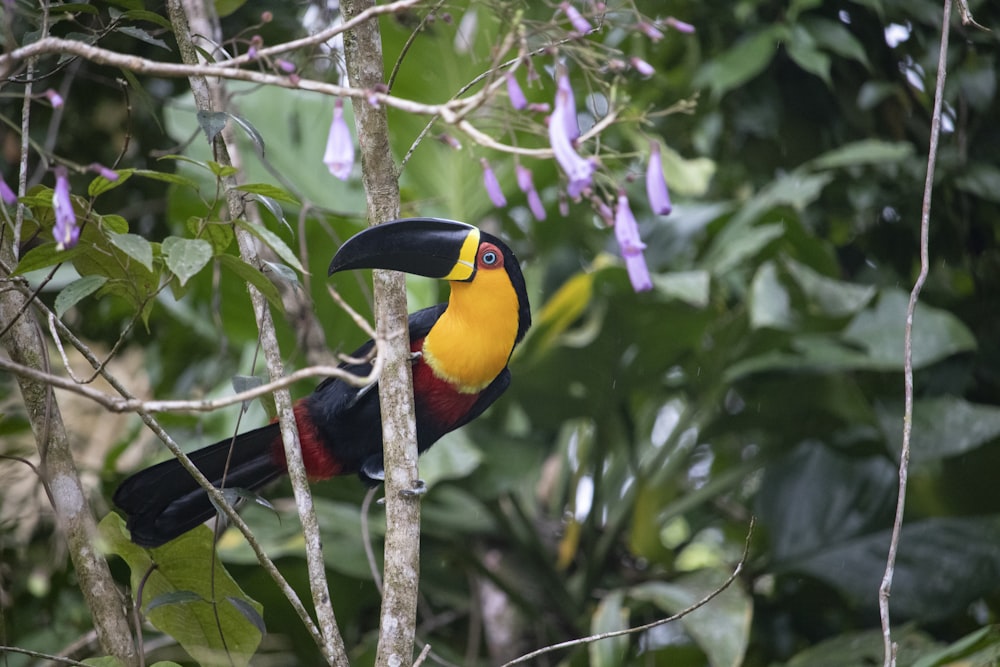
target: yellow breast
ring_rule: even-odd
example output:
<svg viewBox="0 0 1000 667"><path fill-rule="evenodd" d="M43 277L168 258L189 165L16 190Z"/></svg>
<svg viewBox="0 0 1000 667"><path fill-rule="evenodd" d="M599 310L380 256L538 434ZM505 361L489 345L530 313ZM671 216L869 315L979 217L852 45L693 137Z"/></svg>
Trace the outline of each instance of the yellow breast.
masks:
<svg viewBox="0 0 1000 667"><path fill-rule="evenodd" d="M479 270L471 282L452 282L448 307L425 338L423 349L424 359L437 376L456 386L462 393L477 393L489 385L506 366L513 348L518 328L519 305L517 296L504 269Z"/></svg>

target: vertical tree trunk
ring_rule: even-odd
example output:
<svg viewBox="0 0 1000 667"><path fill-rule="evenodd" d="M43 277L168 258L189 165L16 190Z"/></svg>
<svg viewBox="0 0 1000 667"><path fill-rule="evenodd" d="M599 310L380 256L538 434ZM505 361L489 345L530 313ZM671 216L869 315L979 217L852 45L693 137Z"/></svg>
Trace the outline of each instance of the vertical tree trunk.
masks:
<svg viewBox="0 0 1000 667"><path fill-rule="evenodd" d="M416 435L407 323L408 319L404 276L397 272L374 271L374 280L377 327L380 336L386 337L386 362L379 384L382 414L385 469L386 520L384 589L376 664L380 666L408 665L412 663L419 573L419 540L420 510L418 497L400 493L415 486L418 477ZM370 225L399 217L398 175L390 148L386 111L356 100L354 108ZM348 75L353 86L371 89L385 81L379 22L372 19L345 34L345 53ZM350 19L374 4L371 0L347 0L341 4L345 19Z"/></svg>

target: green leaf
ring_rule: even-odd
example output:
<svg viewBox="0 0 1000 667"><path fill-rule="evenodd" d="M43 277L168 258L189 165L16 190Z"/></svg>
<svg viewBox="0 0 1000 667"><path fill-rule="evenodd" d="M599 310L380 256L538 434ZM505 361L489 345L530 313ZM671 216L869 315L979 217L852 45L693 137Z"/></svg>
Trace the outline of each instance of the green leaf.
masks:
<svg viewBox="0 0 1000 667"><path fill-rule="evenodd" d="M165 18L154 12L141 9L134 9L124 12L123 17L133 20L147 21L155 24L167 30L172 30L172 24Z"/></svg>
<svg viewBox="0 0 1000 667"><path fill-rule="evenodd" d="M788 33L784 26L774 25L742 39L731 48L701 67L694 77L694 86L709 86L716 99L753 78L765 69L775 55L777 43Z"/></svg>
<svg viewBox="0 0 1000 667"><path fill-rule="evenodd" d="M177 276L182 286L192 277L198 273L213 257L213 247L209 242L198 239L188 239L171 236L163 240L162 250L168 269Z"/></svg>
<svg viewBox="0 0 1000 667"><path fill-rule="evenodd" d="M703 157L686 159L677 152L668 146L661 144L661 159L666 180L669 184L671 193L675 195L685 195L691 197L703 197L707 191L717 169L716 161Z"/></svg>
<svg viewBox="0 0 1000 667"><path fill-rule="evenodd" d="M761 250L784 233L784 225L777 223L740 229L738 234L725 234L726 238L722 239L724 235L720 233L706 257L704 262L713 275L720 276L727 273L749 258L755 257Z"/></svg>
<svg viewBox="0 0 1000 667"><path fill-rule="evenodd" d="M128 233L120 234L116 233L112 233L107 236L112 244L121 250L127 255L137 261L149 271L152 271L152 266L153 254L151 244L145 239L139 235Z"/></svg>
<svg viewBox="0 0 1000 667"><path fill-rule="evenodd" d="M212 112L199 110L197 114L198 123L205 134L208 142L211 143L218 134L224 129L229 117L226 112Z"/></svg>
<svg viewBox="0 0 1000 667"><path fill-rule="evenodd" d="M118 26L113 30L132 37L146 43L163 49L169 52L172 51L166 42L154 37L148 32L142 29L132 26Z"/></svg>
<svg viewBox="0 0 1000 667"><path fill-rule="evenodd" d="M951 395L914 401L911 437L911 460L915 463L932 461L957 455L972 450L1000 437L1000 408L990 405L974 404ZM876 410L880 426L886 438L889 448L898 454L901 450L903 426L902 422L903 408L900 404L886 405L878 404Z"/></svg>
<svg viewBox="0 0 1000 667"><path fill-rule="evenodd" d="M711 601L681 618L680 622L706 655L712 667L738 667L742 664L749 642L753 608L752 601L737 579ZM676 614L692 606L723 585L731 573L722 569L706 568L681 577L671 583L655 581L644 583L629 589L629 596L634 599L651 602L669 614Z"/></svg>
<svg viewBox="0 0 1000 667"><path fill-rule="evenodd" d="M172 590L157 596L147 603L146 608L147 613L161 606L166 605L182 604L190 602L200 601L204 601L202 597L193 591L183 590Z"/></svg>
<svg viewBox="0 0 1000 667"><path fill-rule="evenodd" d="M474 445L464 431L459 430L448 434L436 445L420 457L419 464L420 476L429 487L438 482L449 479L460 479L468 476L482 463L483 455L480 449Z"/></svg>
<svg viewBox="0 0 1000 667"><path fill-rule="evenodd" d="M656 294L669 298L677 299L697 308L704 308L708 305L710 294L710 274L706 271L696 270L692 271L652 274L652 280Z"/></svg>
<svg viewBox="0 0 1000 667"><path fill-rule="evenodd" d="M779 279L776 264L769 260L759 267L751 282L749 296L749 318L751 327L755 329L765 328L784 329L793 329L795 322L795 318L790 306L790 298L786 289Z"/></svg>
<svg viewBox="0 0 1000 667"><path fill-rule="evenodd" d="M54 307L57 317L61 318L66 311L80 301L96 291L106 283L108 277L97 275L89 275L75 280L60 291L55 300Z"/></svg>
<svg viewBox="0 0 1000 667"><path fill-rule="evenodd" d="M887 370L903 370L903 344L908 295L900 290L886 289L881 292L876 306L858 314L844 332L843 339L857 345L865 351L871 362L871 367ZM921 368L960 352L976 349L975 339L967 327L951 313L918 303L914 316L913 329L913 368Z"/></svg>
<svg viewBox="0 0 1000 667"><path fill-rule="evenodd" d="M908 142L891 142L875 139L867 139L846 144L830 151L810 161L812 167L819 170L834 169L870 164L901 162L914 154L914 149L912 144Z"/></svg>
<svg viewBox="0 0 1000 667"><path fill-rule="evenodd" d="M250 138L256 152L262 159L265 155L265 145L263 137L250 121L239 115L230 113L228 114L247 135Z"/></svg>
<svg viewBox="0 0 1000 667"><path fill-rule="evenodd" d="M1000 202L1000 169L993 165L980 162L974 162L964 169L961 174L955 180L956 187L979 198L994 202Z"/></svg>
<svg viewBox="0 0 1000 667"><path fill-rule="evenodd" d="M254 224L242 219L236 219L235 224L254 235L269 247L286 263L301 273L307 273L296 255L281 238L263 226L258 224Z"/></svg>
<svg viewBox="0 0 1000 667"><path fill-rule="evenodd" d="M213 537L211 529L201 526L160 547L148 550L138 547L128 539L122 518L112 512L101 521L99 530L108 550L125 560L131 571L132 589L137 590L143 578L148 574L143 587L144 601L155 600L164 595L182 593L185 598L191 595L199 599L176 604L163 604L150 610L146 607L146 616L152 624L178 641L195 660L206 665L230 665L241 667L248 665L261 640L261 632L242 613L226 600L231 597L243 599L260 613L261 606L247 597L213 554Z"/></svg>
<svg viewBox="0 0 1000 667"><path fill-rule="evenodd" d="M883 636L879 630L846 632L811 646L792 658L784 667L857 667L861 665L879 665L883 663L884 653L884 643ZM935 648L934 639L909 625L893 627L892 639L898 646L897 665L915 665L914 660Z"/></svg>
<svg viewBox="0 0 1000 667"><path fill-rule="evenodd" d="M49 267L59 263L71 260L86 249L82 246L78 245L66 250L58 250L55 242L46 242L31 249L21 257L12 275L17 276L36 270Z"/></svg>
<svg viewBox="0 0 1000 667"><path fill-rule="evenodd" d="M629 611L623 604L624 595L622 590L613 590L601 600L591 619L591 634L598 634L627 629L629 620ZM591 665L598 667L613 667L625 664L625 655L629 642L628 636L624 635L589 643L588 650Z"/></svg>
<svg viewBox="0 0 1000 667"><path fill-rule="evenodd" d="M300 203L295 197L283 188L267 183L253 183L236 186L236 190L262 195L272 199L287 203L294 205L299 205Z"/></svg>
<svg viewBox="0 0 1000 667"><path fill-rule="evenodd" d="M152 170L142 169L136 169L133 174L155 180L197 189L197 184L191 179L177 174Z"/></svg>
<svg viewBox="0 0 1000 667"><path fill-rule="evenodd" d="M876 287L871 285L858 285L836 280L822 275L807 266L789 258L785 258L782 263L808 298L811 304L824 315L830 317L843 317L854 314L869 303L876 293Z"/></svg>
<svg viewBox="0 0 1000 667"><path fill-rule="evenodd" d="M800 446L782 462L768 466L761 481L756 510L772 543L772 569L778 573L807 574L839 590L862 613L875 614L877 601L871 592L878 590L884 569L896 497L897 469L881 455L851 457L837 453L814 440ZM984 592L1000 587L1000 554L995 547L1000 539L1000 515L971 518L939 518L906 522L902 529L892 591L892 609L901 617L932 621L961 612Z"/></svg>
<svg viewBox="0 0 1000 667"><path fill-rule="evenodd" d="M267 299L271 306L282 312L283 305L279 294L275 285L268 280L265 275L244 262L240 258L225 254L219 256L222 267L236 274L241 279L257 288Z"/></svg>
<svg viewBox="0 0 1000 667"><path fill-rule="evenodd" d="M88 187L88 195L94 197L116 188L128 181L134 173L134 169L123 169L116 172L119 177L113 181L99 175L91 181Z"/></svg>
<svg viewBox="0 0 1000 667"><path fill-rule="evenodd" d="M118 234L123 234L127 233L129 228L128 221L120 215L109 214L98 217L98 223L103 231Z"/></svg>
<svg viewBox="0 0 1000 667"><path fill-rule="evenodd" d="M831 62L829 56L815 47L811 38L807 40L793 40L787 44L787 52L790 58L804 70L819 77L828 86L832 86L830 75ZM799 34L800 30L794 30L792 34Z"/></svg>
<svg viewBox="0 0 1000 667"><path fill-rule="evenodd" d="M226 251L234 239L234 233L231 223L218 221L205 220L199 217L192 216L188 219L187 228L190 233L209 242L212 246L214 255L220 255Z"/></svg>
<svg viewBox="0 0 1000 667"><path fill-rule="evenodd" d="M860 63L870 70L872 69L863 45L844 25L836 21L815 15L811 15L802 18L799 24L808 32L819 46L842 57L852 59Z"/></svg>

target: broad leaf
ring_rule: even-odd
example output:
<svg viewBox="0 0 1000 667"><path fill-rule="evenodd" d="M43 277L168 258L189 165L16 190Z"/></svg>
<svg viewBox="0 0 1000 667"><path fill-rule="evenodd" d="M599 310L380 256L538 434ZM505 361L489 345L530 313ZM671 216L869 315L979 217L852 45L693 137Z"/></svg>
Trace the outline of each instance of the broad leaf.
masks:
<svg viewBox="0 0 1000 667"><path fill-rule="evenodd" d="M182 286L208 264L213 255L213 247L208 241L197 239L189 239L171 236L166 238L162 243L162 250L168 269L174 273Z"/></svg>
<svg viewBox="0 0 1000 667"><path fill-rule="evenodd" d="M92 275L79 278L68 285L57 295L54 306L57 317L62 317L64 313L80 301L96 291L107 282L106 276Z"/></svg>
<svg viewBox="0 0 1000 667"><path fill-rule="evenodd" d="M915 401L913 408L913 420L911 434L911 460L915 463L932 461L960 454L982 446L1000 436L1000 409L995 406L975 404L953 396L944 396ZM890 449L898 453L902 445L902 423L903 409L901 404L881 405L877 406L878 419Z"/></svg>
<svg viewBox="0 0 1000 667"><path fill-rule="evenodd" d="M130 567L133 590L138 590L140 581L148 574L142 587L144 610L151 623L177 640L194 659L205 665L231 665L240 667L248 664L261 639L261 633L246 616L229 602L228 598L240 598L260 613L261 606L248 598L213 555L211 530L201 526L160 547L148 550L137 546L128 539L122 518L116 514L109 514L100 522L100 532L110 551L124 559ZM149 610L150 602L165 596L167 601Z"/></svg>

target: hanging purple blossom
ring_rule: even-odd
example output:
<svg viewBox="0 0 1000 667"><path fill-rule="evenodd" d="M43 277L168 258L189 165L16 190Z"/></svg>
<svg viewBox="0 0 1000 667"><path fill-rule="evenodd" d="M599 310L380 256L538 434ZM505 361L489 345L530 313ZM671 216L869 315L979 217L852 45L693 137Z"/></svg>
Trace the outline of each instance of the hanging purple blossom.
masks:
<svg viewBox="0 0 1000 667"><path fill-rule="evenodd" d="M654 67L646 61L637 57L631 57L630 62L633 68L643 76L646 77L652 76L655 72Z"/></svg>
<svg viewBox="0 0 1000 667"><path fill-rule="evenodd" d="M652 287L651 277L642 252L646 247L640 238L637 221L630 208L629 203L624 191L619 191L615 220L615 236L624 259L631 284L636 292L649 291Z"/></svg>
<svg viewBox="0 0 1000 667"><path fill-rule="evenodd" d="M523 91L513 73L507 71L505 75L509 99L512 107L516 110L522 110L526 108L528 103Z"/></svg>
<svg viewBox="0 0 1000 667"><path fill-rule="evenodd" d="M6 205L14 205L17 201L17 195L8 185L2 177L0 177L0 198Z"/></svg>
<svg viewBox="0 0 1000 667"><path fill-rule="evenodd" d="M482 157L481 164L483 171L484 185L488 195L493 204L498 208L507 206L507 202L497 178L491 167L486 159Z"/></svg>
<svg viewBox="0 0 1000 667"><path fill-rule="evenodd" d="M52 89L47 89L44 93L45 96L49 101L53 108L57 109L62 107L64 103L62 96L56 91Z"/></svg>
<svg viewBox="0 0 1000 667"><path fill-rule="evenodd" d="M562 84L562 77L556 93L555 107L550 117L548 130L550 142L556 159L569 179L567 194L576 199L591 186L594 164L577 153L573 145L572 129L566 126L571 113L575 124L575 109L569 106L572 104L571 94Z"/></svg>
<svg viewBox="0 0 1000 667"><path fill-rule="evenodd" d="M646 189L649 203L653 212L659 215L668 215L672 210L672 204L664 175L659 142L654 141L650 143L650 155L646 173Z"/></svg>
<svg viewBox="0 0 1000 667"><path fill-rule="evenodd" d="M53 203L55 218L53 233L57 246L57 250L66 250L75 246L78 240L80 231L73 208L70 192L67 169L61 165L55 167L56 181L53 194Z"/></svg>
<svg viewBox="0 0 1000 667"><path fill-rule="evenodd" d="M119 178L119 174L115 171L99 163L94 162L89 165L89 170L97 173L109 181L117 181Z"/></svg>
<svg viewBox="0 0 1000 667"><path fill-rule="evenodd" d="M693 25L675 18L673 17L668 17L665 21L666 25L680 32L688 34L694 33L696 29Z"/></svg>
<svg viewBox="0 0 1000 667"><path fill-rule="evenodd" d="M581 36L590 32L594 29L589 22L583 17L579 11L568 2L561 2L560 8L570 21L573 27L575 33Z"/></svg>
<svg viewBox="0 0 1000 667"><path fill-rule="evenodd" d="M580 136L580 131L576 108L574 92L567 74L564 72L557 78L557 89L555 109L556 113L560 113L565 116L564 123L566 129L566 133L572 143ZM563 98L563 103L560 107L560 94Z"/></svg>
<svg viewBox="0 0 1000 667"><path fill-rule="evenodd" d="M290 74L296 72L296 65L290 61L283 59L278 59L276 62L276 66L282 71Z"/></svg>
<svg viewBox="0 0 1000 667"><path fill-rule="evenodd" d="M648 37L654 42L660 41L664 36L663 32L659 30L656 26L650 23L644 21L637 24L637 29Z"/></svg>
<svg viewBox="0 0 1000 667"><path fill-rule="evenodd" d="M333 117L329 132L323 161L332 175L345 182L350 176L355 158L353 139L349 129L343 116L343 100L339 98L335 102Z"/></svg>
<svg viewBox="0 0 1000 667"><path fill-rule="evenodd" d="M546 211L538 193L533 183L532 173L528 168L518 164L516 168L517 181L519 189L526 194L529 208L536 219L543 222L546 218Z"/></svg>

